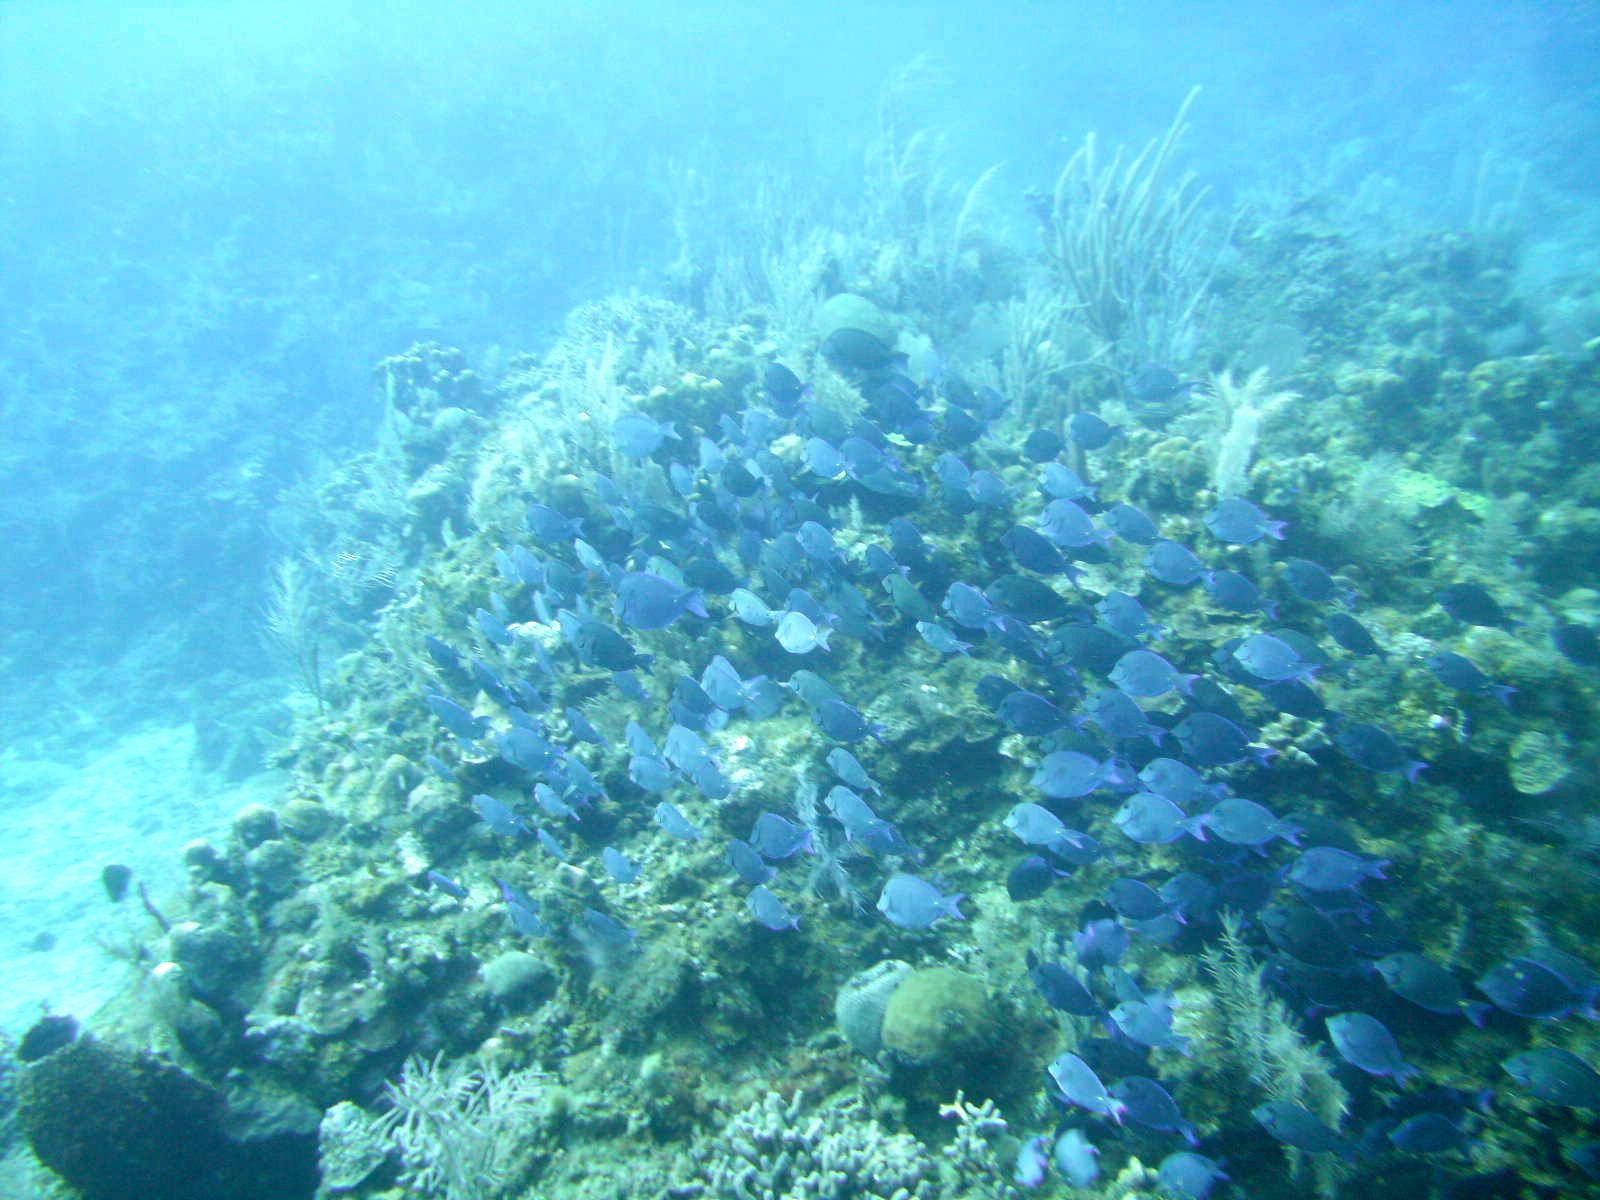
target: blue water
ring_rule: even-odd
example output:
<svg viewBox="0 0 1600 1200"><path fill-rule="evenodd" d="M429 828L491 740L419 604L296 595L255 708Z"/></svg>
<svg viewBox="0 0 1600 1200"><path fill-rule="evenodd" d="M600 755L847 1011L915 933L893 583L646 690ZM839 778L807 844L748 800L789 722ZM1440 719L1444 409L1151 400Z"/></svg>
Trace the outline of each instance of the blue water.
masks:
<svg viewBox="0 0 1600 1200"><path fill-rule="evenodd" d="M1264 585L1288 556L1347 566L1404 664L1450 648L1520 673L1510 710L1401 685L1354 716L1396 726L1425 758L1452 744L1432 774L1502 853L1592 835L1593 678L1550 650L1551 625L1594 620L1595 497L1581 470L1595 435L1591 338L1599 337L1600 14L1582 4L1244 6L1020 4L705 5L15 5L0 8L0 807L6 815L0 949L11 980L0 1022L16 1036L47 1006L87 1016L121 987L131 947L151 933L147 910L106 898L101 868L129 865L157 908L183 904L182 846L195 837L224 841L237 808L284 799L311 724L354 704L337 663L373 652L382 610L419 596L465 510L341 482L338 470L361 454L412 453L393 413L434 414L407 371L420 361L481 379L448 398L486 422L512 422L518 373L574 330L573 311L613 296L665 298L726 328L746 319L735 284L782 316L761 272L785 248L817 254L816 291L865 293L895 318L929 397L949 372L1004 384L1000 313L1040 262L1036 201L1091 130L1102 155L1161 136L1194 86L1176 169L1191 172L1211 288L1183 335L1098 356L1082 322L1055 328L1075 366L1045 385L1061 399L994 422L992 466L1015 465L1022 436L1098 394L1125 403L1128 374L1151 356L1190 381L1273 361L1278 384L1331 414L1366 396L1364 441L1301 409L1263 410L1255 501L1293 512L1287 548L1228 560ZM1097 468L1102 489L1202 531L1221 467L1148 467L1120 448ZM1587 1177L1562 1155L1594 1133L1582 1109L1562 1110L1547 1161L1530 1162L1526 1126L1481 1135L1493 1151L1440 1168L1450 1178L1505 1168L1578 1189ZM1471 641L1403 580L1487 582L1520 620L1518 652ZM1469 1072L1428 1079L1465 1091L1506 1082L1497 1061L1546 1037L1596 1060L1574 1018L1547 1026L1493 1025ZM1571 767L1548 803L1525 789L1485 799L1473 773L1512 770L1530 731L1549 736ZM1370 797L1349 816L1379 852L1435 879L1454 851L1409 823L1384 826ZM741 352L803 366L821 331L775 323ZM273 633L307 579L316 584L314 663ZM1588 942L1548 898L1518 896L1538 937L1571 951ZM756 392L653 413L723 440L714 416L739 414ZM1195 401L1172 425L1132 411L1133 427L1223 445ZM923 650L913 634L853 664L854 679L882 678ZM1559 363L1496 408L1492 363ZM960 513L951 551L970 575L992 530ZM1480 950L1458 946L1463 973L1515 953L1506 922ZM1351 1137L1385 1109L1357 1076ZM1314 774L1268 794L1274 802L1345 785ZM461 644L484 588L434 634ZM1386 372L1420 390L1393 399L1361 372ZM1195 672L1215 628L1185 628ZM982 851L997 882L1016 856L992 843ZM968 187L981 178L963 236L950 233ZM1374 471L1412 489L1372 501ZM842 541L849 505L822 495ZM1461 492L1454 510L1426 491L1441 480ZM657 456L692 466L693 438ZM1012 1124L1042 1134L1051 1121L1028 1112ZM920 580L935 605L952 577ZM903 782L925 766L901 747Z"/></svg>

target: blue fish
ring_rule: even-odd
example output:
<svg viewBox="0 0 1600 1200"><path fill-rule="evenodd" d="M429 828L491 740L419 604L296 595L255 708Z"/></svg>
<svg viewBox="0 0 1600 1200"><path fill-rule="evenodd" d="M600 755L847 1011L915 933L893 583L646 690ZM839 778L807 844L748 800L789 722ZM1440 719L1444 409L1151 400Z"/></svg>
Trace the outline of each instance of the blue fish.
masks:
<svg viewBox="0 0 1600 1200"><path fill-rule="evenodd" d="M933 606L921 592L903 575L896 570L883 577L881 585L898 611L904 615L920 622L932 621L936 615Z"/></svg>
<svg viewBox="0 0 1600 1200"><path fill-rule="evenodd" d="M1127 782L1127 776L1121 764L1111 758L1101 761L1077 751L1054 751L1041 761L1031 780L1032 785L1049 799L1072 799L1087 795L1103 786L1119 786Z"/></svg>
<svg viewBox="0 0 1600 1200"><path fill-rule="evenodd" d="M894 874L884 885L876 907L891 923L905 929L924 929L943 918L964 919L958 904L963 897L961 893L947 895L934 885L916 875Z"/></svg>
<svg viewBox="0 0 1600 1200"><path fill-rule="evenodd" d="M1481 1025L1491 1010L1489 1005L1476 1002L1469 1002L1459 981L1450 971L1422 955L1408 951L1401 951L1378 959L1373 965L1392 993L1409 1002L1435 1014L1450 1016L1465 1016L1475 1024Z"/></svg>
<svg viewBox="0 0 1600 1200"><path fill-rule="evenodd" d="M1288 1100L1274 1100L1261 1104L1252 1110L1252 1115L1271 1136L1282 1143L1311 1154L1332 1153L1344 1158L1354 1158L1355 1150L1351 1143L1304 1107Z"/></svg>
<svg viewBox="0 0 1600 1200"><path fill-rule="evenodd" d="M492 643L503 647L512 645L515 641L514 635L498 617L480 607L473 612L473 622L481 634Z"/></svg>
<svg viewBox="0 0 1600 1200"><path fill-rule="evenodd" d="M1087 1017L1099 1017L1105 1014L1104 1008L1083 983L1066 967L1058 963L1039 960L1029 951L1027 977L1041 996L1052 1008L1073 1015Z"/></svg>
<svg viewBox="0 0 1600 1200"><path fill-rule="evenodd" d="M469 889L437 870L431 869L426 872L425 878L430 885L456 899L465 899L469 894Z"/></svg>
<svg viewBox="0 0 1600 1200"><path fill-rule="evenodd" d="M652 660L650 656L637 654L632 644L616 630L593 618L577 618L572 624L568 639L585 665L614 672L626 671L635 667L648 667Z"/></svg>
<svg viewBox="0 0 1600 1200"><path fill-rule="evenodd" d="M769 930L779 931L799 928L799 918L786 907L780 899L763 884L757 884L747 898L747 908L756 921Z"/></svg>
<svg viewBox="0 0 1600 1200"><path fill-rule="evenodd" d="M1057 1138L1052 1149L1052 1162L1056 1169L1072 1188L1083 1189L1091 1187L1099 1177L1098 1150L1080 1129L1067 1129Z"/></svg>
<svg viewBox="0 0 1600 1200"><path fill-rule="evenodd" d="M660 759L661 753L657 745L646 730L636 721L630 718L624 728L624 741L629 750L635 755Z"/></svg>
<svg viewBox="0 0 1600 1200"><path fill-rule="evenodd" d="M1284 582L1295 595L1310 602L1319 603L1343 599L1346 595L1326 569L1312 560L1295 558L1285 562L1282 577Z"/></svg>
<svg viewBox="0 0 1600 1200"><path fill-rule="evenodd" d="M1476 695L1492 696L1507 707L1511 707L1511 698L1516 689L1508 685L1495 682L1469 659L1455 652L1441 651L1427 658L1424 664L1432 675L1442 683L1454 690Z"/></svg>
<svg viewBox="0 0 1600 1200"><path fill-rule="evenodd" d="M1326 617L1325 626L1330 636L1340 647L1353 654L1364 656L1375 656L1385 660L1388 654L1379 646L1371 633L1361 622L1341 611L1334 611Z"/></svg>
<svg viewBox="0 0 1600 1200"><path fill-rule="evenodd" d="M702 690L715 704L730 712L737 711L748 703L749 697L745 684L738 672L724 656L716 655L703 671L699 682Z"/></svg>
<svg viewBox="0 0 1600 1200"><path fill-rule="evenodd" d="M846 465L843 455L831 444L822 438L813 436L806 441L803 452L803 458L807 469L813 474L827 480L836 479L844 473Z"/></svg>
<svg viewBox="0 0 1600 1200"><path fill-rule="evenodd" d="M572 736L578 739L604 748L609 744L606 738L601 734L581 711L575 707L570 706L565 709L564 716Z"/></svg>
<svg viewBox="0 0 1600 1200"><path fill-rule="evenodd" d="M710 619L700 591L682 586L662 576L648 572L633 572L624 576L618 586L614 614L625 624L634 629L651 630L668 628L686 613L702 619Z"/></svg>
<svg viewBox="0 0 1600 1200"><path fill-rule="evenodd" d="M1098 692L1087 700L1083 706L1088 719L1109 736L1118 739L1129 739L1148 736L1158 744L1165 731L1161 727L1153 724L1140 706L1120 690L1109 689Z"/></svg>
<svg viewBox="0 0 1600 1200"><path fill-rule="evenodd" d="M1091 517L1075 501L1064 499L1054 499L1046 506L1039 518L1039 527L1045 537L1058 546L1072 548L1107 544L1107 535L1096 527Z"/></svg>
<svg viewBox="0 0 1600 1200"><path fill-rule="evenodd" d="M880 723L868 721L861 712L852 705L836 699L824 699L814 710L814 721L828 736L841 743L850 744L861 742L870 736L881 742L884 728Z"/></svg>
<svg viewBox="0 0 1600 1200"><path fill-rule="evenodd" d="M1528 1094L1543 1102L1560 1106L1600 1110L1600 1075L1586 1062L1571 1052L1557 1047L1545 1046L1514 1055L1502 1062L1501 1066Z"/></svg>
<svg viewBox="0 0 1600 1200"><path fill-rule="evenodd" d="M1041 469L1040 480L1041 489L1052 498L1070 500L1096 500L1096 489L1084 481L1075 471L1059 463L1048 463Z"/></svg>
<svg viewBox="0 0 1600 1200"><path fill-rule="evenodd" d="M1219 801L1203 818L1205 829L1228 844L1252 847L1262 846L1278 837L1297 845L1303 830L1293 822L1280 818L1261 805L1242 797L1230 796Z"/></svg>
<svg viewBox="0 0 1600 1200"><path fill-rule="evenodd" d="M734 871L744 882L754 885L764 884L776 876L778 870L766 862L754 847L739 839L730 839L726 855L727 861Z"/></svg>
<svg viewBox="0 0 1600 1200"><path fill-rule="evenodd" d="M1188 758L1203 766L1223 766L1238 762L1253 755L1263 762L1270 752L1263 750L1252 750L1250 734L1233 722L1215 713L1201 711L1191 713L1172 730Z"/></svg>
<svg viewBox="0 0 1600 1200"><path fill-rule="evenodd" d="M428 708L448 731L464 741L470 742L482 737L488 728L488 722L482 718L475 717L467 710L449 698L429 692L425 697Z"/></svg>
<svg viewBox="0 0 1600 1200"><path fill-rule="evenodd" d="M1130 797L1112 818L1120 830L1133 841L1142 844L1168 844L1187 834L1199 840L1206 840L1204 817L1190 817L1170 799L1152 792L1140 792Z"/></svg>
<svg viewBox="0 0 1600 1200"><path fill-rule="evenodd" d="M1333 892L1355 888L1368 878L1385 879L1383 869L1388 860L1370 858L1335 847L1316 846L1303 851L1289 869L1287 879L1296 886L1311 892Z"/></svg>
<svg viewBox="0 0 1600 1200"><path fill-rule="evenodd" d="M1160 639L1164 634L1164 628L1154 622L1138 599L1124 592L1113 590L1105 595L1095 606L1095 612L1108 628L1128 638L1145 638Z"/></svg>
<svg viewBox="0 0 1600 1200"><path fill-rule="evenodd" d="M582 519L566 517L546 504L535 502L529 505L526 511L526 522L529 530L539 542L547 546L563 544L582 533ZM536 586L543 584L543 572L536 578L527 578L527 559L518 560L513 551L512 560L526 583Z"/></svg>
<svg viewBox="0 0 1600 1200"><path fill-rule="evenodd" d="M1062 574L1069 571L1070 565L1051 540L1035 530L1022 526L1014 526L1000 538L1001 543L1021 567L1046 575Z"/></svg>
<svg viewBox="0 0 1600 1200"><path fill-rule="evenodd" d="M656 823L671 836L686 841L698 841L703 834L673 805L667 801L660 801L652 813Z"/></svg>
<svg viewBox="0 0 1600 1200"><path fill-rule="evenodd" d="M1238 614L1248 614L1260 611L1264 612L1271 618L1276 619L1276 607L1266 601L1257 585L1246 576L1230 570L1219 569L1207 571L1202 577L1202 587L1221 609Z"/></svg>
<svg viewBox="0 0 1600 1200"><path fill-rule="evenodd" d="M1013 806L1003 823L1025 844L1042 847L1053 852L1083 844L1084 835L1066 826L1064 822L1042 806L1031 802L1024 802Z"/></svg>
<svg viewBox="0 0 1600 1200"><path fill-rule="evenodd" d="M935 621L918 620L915 625L918 634L929 647L942 654L951 655L956 654L967 655L972 648L971 644L960 640L946 627Z"/></svg>
<svg viewBox="0 0 1600 1200"><path fill-rule="evenodd" d="M1452 1151L1465 1155L1470 1153L1474 1140L1466 1131L1440 1112L1425 1111L1413 1115L1400 1123L1388 1132L1387 1137L1391 1144L1405 1153L1418 1154L1432 1154Z"/></svg>
<svg viewBox="0 0 1600 1200"><path fill-rule="evenodd" d="M1161 1187L1182 1200L1208 1200L1218 1182L1225 1182L1230 1179L1217 1161L1190 1151L1177 1151L1164 1158L1158 1166L1157 1175Z"/></svg>
<svg viewBox="0 0 1600 1200"><path fill-rule="evenodd" d="M542 849L552 857L561 862L569 862L569 857L563 845L546 829L541 827L536 830L536 837Z"/></svg>
<svg viewBox="0 0 1600 1200"><path fill-rule="evenodd" d="M1072 413L1066 422L1067 431L1073 442L1086 451L1093 451L1106 447L1121 431L1121 427L1110 425L1096 414L1083 410Z"/></svg>
<svg viewBox="0 0 1600 1200"><path fill-rule="evenodd" d="M729 601L737 618L743 623L756 627L767 627L775 624L782 614L778 611L770 608L754 593L744 588L737 588L729 595Z"/></svg>
<svg viewBox="0 0 1600 1200"><path fill-rule="evenodd" d="M1162 757L1150 760L1139 772L1138 779L1152 791L1184 807L1209 799L1219 799L1228 792L1225 784L1207 784L1203 777L1189 765L1175 759Z"/></svg>
<svg viewBox="0 0 1600 1200"><path fill-rule="evenodd" d="M1057 880L1071 873L1056 868L1042 855L1029 855L1018 862L1008 875L1006 885L1009 898L1017 903L1036 899L1045 894Z"/></svg>
<svg viewBox="0 0 1600 1200"><path fill-rule="evenodd" d="M1184 1120L1178 1107L1168 1092L1156 1081L1144 1076L1128 1076L1116 1081L1107 1089L1109 1094L1124 1104L1126 1117L1135 1123L1159 1132L1176 1133L1192 1146L1198 1143L1198 1136L1192 1124Z"/></svg>
<svg viewBox="0 0 1600 1200"><path fill-rule="evenodd" d="M1120 1126L1126 1107L1123 1102L1111 1096L1094 1070L1082 1059L1072 1053L1062 1053L1048 1066L1047 1073L1061 1095L1069 1104L1114 1119Z"/></svg>
<svg viewBox="0 0 1600 1200"><path fill-rule="evenodd" d="M505 880L496 878L496 883L515 929L526 936L549 936L549 929L540 916L538 903Z"/></svg>
<svg viewBox="0 0 1600 1200"><path fill-rule="evenodd" d="M1346 1062L1369 1074L1401 1080L1418 1072L1416 1068L1405 1063L1393 1035L1381 1022L1367 1014L1359 1012L1347 1012L1329 1016L1325 1022L1334 1048Z"/></svg>
<svg viewBox="0 0 1600 1200"><path fill-rule="evenodd" d="M1280 682L1293 679L1309 682L1319 664L1306 660L1297 649L1282 638L1269 634L1255 634L1244 638L1234 650L1232 656L1247 671L1257 679L1273 682Z"/></svg>
<svg viewBox="0 0 1600 1200"><path fill-rule="evenodd" d="M1101 519L1116 535L1129 543L1150 546L1159 540L1159 531L1154 522L1140 509L1127 503L1116 503L1100 515Z"/></svg>
<svg viewBox="0 0 1600 1200"><path fill-rule="evenodd" d="M515 725L494 737L501 758L508 763L530 773L538 774L562 758L562 750L547 741L533 730L520 725Z"/></svg>
<svg viewBox="0 0 1600 1200"><path fill-rule="evenodd" d="M1265 536L1282 541L1285 522L1269 519L1262 511L1249 501L1236 497L1222 500L1204 516L1204 523L1209 531L1222 542L1240 545L1250 544Z"/></svg>
<svg viewBox="0 0 1600 1200"><path fill-rule="evenodd" d="M1045 1135L1035 1135L1022 1142L1017 1151L1012 1178L1019 1186L1032 1190L1044 1184L1050 1161L1046 1148L1050 1141Z"/></svg>
<svg viewBox="0 0 1600 1200"><path fill-rule="evenodd" d="M522 819L504 803L486 794L479 794L472 797L471 803L485 824L493 831L504 836L519 836L527 833L528 829Z"/></svg>
<svg viewBox="0 0 1600 1200"><path fill-rule="evenodd" d="M722 800L732 793L733 786L723 773L716 761L709 759L699 763L688 773L691 781L706 799Z"/></svg>
<svg viewBox="0 0 1600 1200"><path fill-rule="evenodd" d="M1206 569L1203 563L1185 546L1169 540L1157 540L1150 545L1144 560L1145 571L1158 581L1175 586L1190 587L1202 578Z"/></svg>
<svg viewBox="0 0 1600 1200"><path fill-rule="evenodd" d="M998 705L997 714L1003 724L1012 731L1027 736L1044 736L1064 728L1069 724L1068 716L1043 696L1020 689L1007 695Z"/></svg>
<svg viewBox="0 0 1600 1200"><path fill-rule="evenodd" d="M1174 690L1187 695L1196 676L1182 673L1163 657L1151 651L1141 649L1128 652L1119 659L1107 677L1118 689L1134 698L1157 698Z"/></svg>
<svg viewBox="0 0 1600 1200"><path fill-rule="evenodd" d="M675 724L669 730L663 746L663 756L668 763L687 775L691 775L704 764L714 761L709 747L699 735L684 726Z"/></svg>
<svg viewBox="0 0 1600 1200"><path fill-rule="evenodd" d="M662 759L649 755L636 754L630 757L627 770L631 781L647 792L658 793L668 790L674 785L675 779L673 771Z"/></svg>
<svg viewBox="0 0 1600 1200"><path fill-rule="evenodd" d="M1409 782L1414 783L1421 771L1429 765L1425 762L1411 759L1405 749L1389 732L1374 724L1358 722L1344 726L1335 734L1334 741L1341 751L1360 767L1379 773L1402 773Z"/></svg>
<svg viewBox="0 0 1600 1200"><path fill-rule="evenodd" d="M941 607L949 613L958 625L968 629L984 629L994 617L994 611L988 600L980 590L964 582L955 582L949 586Z"/></svg>
<svg viewBox="0 0 1600 1200"><path fill-rule="evenodd" d="M608 845L602 849L602 863L609 876L617 882L625 884L631 883L638 879L640 874L640 866L614 847Z"/></svg>
<svg viewBox="0 0 1600 1200"><path fill-rule="evenodd" d="M668 439L677 440L679 436L672 424L655 421L641 413L636 412L623 415L614 422L611 430L613 445L618 452L629 458L642 459L652 455Z"/></svg>
<svg viewBox="0 0 1600 1200"><path fill-rule="evenodd" d="M635 947L637 940L637 932L614 918L586 906L583 910L583 921L585 929L601 946L614 951L628 951Z"/></svg>
<svg viewBox="0 0 1600 1200"><path fill-rule="evenodd" d="M864 799L847 787L835 786L825 795L824 804L844 828L847 840L861 842L876 851L885 852L896 848L899 843L899 836L890 823L877 815Z"/></svg>
<svg viewBox="0 0 1600 1200"><path fill-rule="evenodd" d="M792 654L806 654L818 649L829 650L830 629L819 626L803 612L791 611L784 615L778 623L775 633L776 639L783 649Z"/></svg>
<svg viewBox="0 0 1600 1200"><path fill-rule="evenodd" d="M813 833L809 828L791 821L781 815L765 811L756 818L749 843L767 860L780 861L801 853L814 854Z"/></svg>
<svg viewBox="0 0 1600 1200"><path fill-rule="evenodd" d="M931 557L931 551L920 532L910 520L904 517L896 517L889 520L885 528L896 556L903 560L914 562L922 562Z"/></svg>
<svg viewBox="0 0 1600 1200"><path fill-rule="evenodd" d="M533 794L535 801L547 815L559 818L577 819L579 815L576 810L549 785L541 781L534 785Z"/></svg>
<svg viewBox="0 0 1600 1200"><path fill-rule="evenodd" d="M827 754L825 761L834 774L846 784L853 788L872 791L881 794L882 788L868 773L856 757L849 751L841 747L836 747Z"/></svg>
<svg viewBox="0 0 1600 1200"><path fill-rule="evenodd" d="M1087 969L1112 966L1121 961L1131 942L1130 933L1118 922L1110 918L1098 918L1088 922L1072 936L1072 943L1080 965Z"/></svg>

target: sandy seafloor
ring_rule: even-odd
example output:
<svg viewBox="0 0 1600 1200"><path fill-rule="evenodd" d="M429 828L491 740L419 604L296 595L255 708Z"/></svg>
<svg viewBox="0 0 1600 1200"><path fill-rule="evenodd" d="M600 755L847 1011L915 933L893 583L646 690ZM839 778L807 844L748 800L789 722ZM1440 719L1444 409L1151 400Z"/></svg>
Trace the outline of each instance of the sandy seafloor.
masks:
<svg viewBox="0 0 1600 1200"><path fill-rule="evenodd" d="M132 889L121 904L112 903L99 878L107 863L128 865L158 903L183 885L182 847L192 839L223 835L233 814L249 803L267 803L282 789L282 775L268 770L232 783L195 769L195 729L187 724L149 727L82 749L82 760L64 764L40 746L19 742L0 749L0 812L6 813L0 847L0 1029L15 1038L39 1017L42 1005L86 1020L117 991L125 976L127 963L105 948L148 936L149 920Z"/></svg>

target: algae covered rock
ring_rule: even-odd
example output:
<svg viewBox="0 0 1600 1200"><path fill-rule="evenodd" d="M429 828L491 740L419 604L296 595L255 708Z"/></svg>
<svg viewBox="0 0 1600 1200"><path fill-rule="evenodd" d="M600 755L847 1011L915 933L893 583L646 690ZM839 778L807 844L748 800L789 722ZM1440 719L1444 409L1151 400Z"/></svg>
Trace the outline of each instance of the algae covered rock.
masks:
<svg viewBox="0 0 1600 1200"><path fill-rule="evenodd" d="M388 1155L388 1143L379 1124L352 1102L341 1101L328 1109L323 1115L319 1128L319 1161L324 1188L336 1192L353 1190L383 1165Z"/></svg>
<svg viewBox="0 0 1600 1200"><path fill-rule="evenodd" d="M904 1062L917 1066L952 1063L990 1050L999 1038L997 1015L982 981L973 976L946 966L916 970L902 978L890 996L884 1012L881 1035L884 1047Z"/></svg>
<svg viewBox="0 0 1600 1200"><path fill-rule="evenodd" d="M486 989L495 1000L508 1008L527 1009L535 1007L553 994L558 982L557 975L549 964L529 953L512 950L498 955L483 966L481 973Z"/></svg>
<svg viewBox="0 0 1600 1200"><path fill-rule="evenodd" d="M887 1000L882 1023L882 1045L894 1067L895 1085L907 1098L930 1106L947 1101L959 1090L971 1097L995 1099L1003 1108L1037 1091L1036 1071L1052 1034L1048 1025L1023 1016L1004 997L991 993L980 978L951 967L939 966L914 970L904 975Z"/></svg>
<svg viewBox="0 0 1600 1200"><path fill-rule="evenodd" d="M243 1145L224 1133L225 1104L221 1095L207 1084L165 1061L83 1037L25 1067L17 1083L18 1123L40 1161L91 1200L296 1200L313 1195L316 1183L315 1143L312 1137L291 1136Z"/></svg>

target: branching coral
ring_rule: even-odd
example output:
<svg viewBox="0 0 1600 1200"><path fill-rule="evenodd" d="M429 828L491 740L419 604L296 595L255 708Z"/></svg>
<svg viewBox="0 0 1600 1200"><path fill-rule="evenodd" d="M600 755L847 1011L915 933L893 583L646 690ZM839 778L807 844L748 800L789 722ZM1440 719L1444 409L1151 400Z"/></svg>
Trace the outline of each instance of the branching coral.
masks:
<svg viewBox="0 0 1600 1200"><path fill-rule="evenodd" d="M988 1138L1006 1126L990 1104L975 1107L956 1102L948 1111L962 1121L957 1137L944 1156L936 1156L911 1135L887 1132L854 1101L826 1105L807 1116L802 1094L788 1101L773 1092L734 1117L720 1134L695 1152L699 1183L720 1200L929 1200L953 1200L957 1197L1002 1197L1012 1194L990 1149Z"/></svg>

